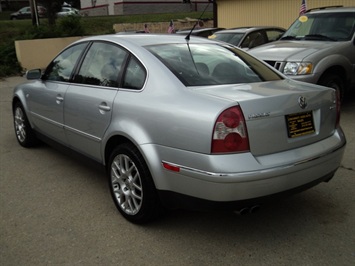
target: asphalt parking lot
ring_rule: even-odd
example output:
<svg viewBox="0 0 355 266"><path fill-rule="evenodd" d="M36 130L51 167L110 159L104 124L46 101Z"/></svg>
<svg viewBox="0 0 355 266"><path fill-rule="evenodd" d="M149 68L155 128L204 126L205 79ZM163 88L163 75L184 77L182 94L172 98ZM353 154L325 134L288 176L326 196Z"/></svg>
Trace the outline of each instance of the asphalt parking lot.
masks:
<svg viewBox="0 0 355 266"><path fill-rule="evenodd" d="M105 174L98 169L46 145L42 145L33 149L23 149L16 141L12 123L11 102L12 90L15 85L24 81L24 77L12 77L0 81L0 266L13 265L323 265L355 265L355 94L350 95L342 107L341 124L345 132L348 143L343 161L333 180L274 204L266 205L258 212L248 215L238 215L228 212L203 212L175 211L169 213L157 222L144 226L132 225L119 215L110 197Z"/></svg>

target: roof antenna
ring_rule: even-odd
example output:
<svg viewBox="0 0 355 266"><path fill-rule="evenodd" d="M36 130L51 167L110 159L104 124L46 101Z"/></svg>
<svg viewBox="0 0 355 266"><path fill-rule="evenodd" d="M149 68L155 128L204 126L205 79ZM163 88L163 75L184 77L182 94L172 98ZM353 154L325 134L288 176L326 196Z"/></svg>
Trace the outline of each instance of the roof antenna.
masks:
<svg viewBox="0 0 355 266"><path fill-rule="evenodd" d="M190 37L193 31L201 19L207 9L212 1L209 0L208 3L200 16L197 21L194 25L190 32L188 34L185 38L188 42L190 39Z"/></svg>

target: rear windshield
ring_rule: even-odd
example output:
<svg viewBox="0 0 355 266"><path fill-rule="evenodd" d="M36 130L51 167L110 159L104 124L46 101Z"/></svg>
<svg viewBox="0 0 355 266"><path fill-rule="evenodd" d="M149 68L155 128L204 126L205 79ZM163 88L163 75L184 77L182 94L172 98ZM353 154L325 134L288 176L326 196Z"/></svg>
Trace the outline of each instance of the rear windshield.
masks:
<svg viewBox="0 0 355 266"><path fill-rule="evenodd" d="M249 83L278 80L283 78L277 72L269 68L248 54L238 49L228 46L216 44L165 44L145 47L172 71L181 81L186 86L198 86L228 84Z"/></svg>

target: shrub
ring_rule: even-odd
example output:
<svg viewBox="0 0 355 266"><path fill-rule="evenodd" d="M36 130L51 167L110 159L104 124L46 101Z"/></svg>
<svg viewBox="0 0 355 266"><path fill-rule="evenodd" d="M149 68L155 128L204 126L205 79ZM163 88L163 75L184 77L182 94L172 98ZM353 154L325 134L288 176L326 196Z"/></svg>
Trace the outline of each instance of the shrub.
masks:
<svg viewBox="0 0 355 266"><path fill-rule="evenodd" d="M69 16L61 18L57 22L58 26L58 34L62 37L82 36L85 35L85 31L83 26L81 22L81 17L77 16Z"/></svg>
<svg viewBox="0 0 355 266"><path fill-rule="evenodd" d="M21 72L21 67L18 62L17 60L15 46L14 41L13 41L0 45L0 57L2 62L0 65L0 77L3 77L16 74L20 74Z"/></svg>

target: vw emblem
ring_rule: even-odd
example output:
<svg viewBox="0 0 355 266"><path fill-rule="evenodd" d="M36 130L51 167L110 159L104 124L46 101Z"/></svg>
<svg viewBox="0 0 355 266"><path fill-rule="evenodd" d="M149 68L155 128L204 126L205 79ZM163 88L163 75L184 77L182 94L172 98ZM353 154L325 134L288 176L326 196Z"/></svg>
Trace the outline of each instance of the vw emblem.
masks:
<svg viewBox="0 0 355 266"><path fill-rule="evenodd" d="M307 106L307 102L305 97L301 96L299 96L298 100L299 106L303 109L305 109Z"/></svg>

